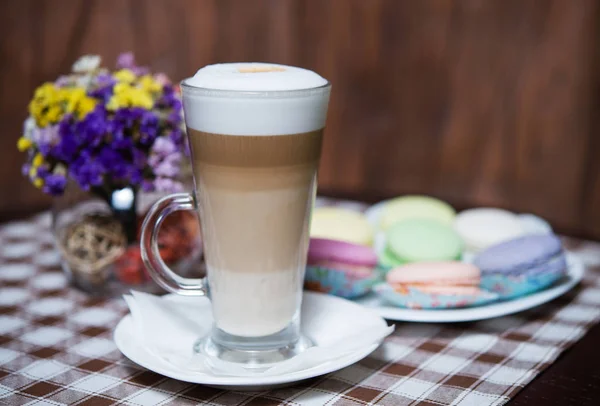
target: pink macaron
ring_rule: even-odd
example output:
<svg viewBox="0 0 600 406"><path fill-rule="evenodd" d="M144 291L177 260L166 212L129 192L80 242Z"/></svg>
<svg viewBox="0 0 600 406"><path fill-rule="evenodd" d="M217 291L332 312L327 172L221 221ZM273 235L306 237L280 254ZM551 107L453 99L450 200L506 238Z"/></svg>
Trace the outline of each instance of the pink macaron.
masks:
<svg viewBox="0 0 600 406"><path fill-rule="evenodd" d="M337 240L311 238L309 246L305 282L305 288L329 293L348 298L358 297L370 291L372 286L379 281L379 273L376 268L378 262L377 255L371 247Z"/></svg>
<svg viewBox="0 0 600 406"><path fill-rule="evenodd" d="M417 262L395 267L386 274L386 283L380 284L374 287L376 293L388 302L398 306L417 309L436 308L453 308L486 304L497 299L497 295L479 288L481 273L479 269L472 264L455 261L445 261L441 262Z"/></svg>
<svg viewBox="0 0 600 406"><path fill-rule="evenodd" d="M465 288L472 289L478 287L480 283L481 273L478 267L471 264L455 261L444 261L442 262L425 262L411 263L394 268L387 273L386 279L389 284L395 287L400 286L410 285L421 288L432 293L438 289L448 294L455 290L458 292L465 292Z"/></svg>
<svg viewBox="0 0 600 406"><path fill-rule="evenodd" d="M317 265L331 267L353 273L357 272L361 274L367 272L370 274L377 265L378 259L376 254L372 248L362 245L336 240L316 238L312 238L309 245L307 265Z"/></svg>

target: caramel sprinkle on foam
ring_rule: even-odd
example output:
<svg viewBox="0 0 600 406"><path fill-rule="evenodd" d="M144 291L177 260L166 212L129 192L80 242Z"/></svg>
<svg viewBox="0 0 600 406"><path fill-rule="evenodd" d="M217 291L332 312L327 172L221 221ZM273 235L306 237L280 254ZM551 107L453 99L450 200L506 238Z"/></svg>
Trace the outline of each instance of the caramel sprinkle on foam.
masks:
<svg viewBox="0 0 600 406"><path fill-rule="evenodd" d="M286 70L284 67L276 66L249 66L245 67L239 67L238 70L241 73L256 73L277 72L282 72Z"/></svg>

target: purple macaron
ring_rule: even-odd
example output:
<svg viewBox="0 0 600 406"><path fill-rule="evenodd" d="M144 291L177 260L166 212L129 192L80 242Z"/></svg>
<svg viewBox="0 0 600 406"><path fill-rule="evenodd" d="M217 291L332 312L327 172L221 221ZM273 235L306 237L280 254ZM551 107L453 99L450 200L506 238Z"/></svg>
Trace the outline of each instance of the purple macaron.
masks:
<svg viewBox="0 0 600 406"><path fill-rule="evenodd" d="M563 248L560 240L556 235L551 234L547 235L531 235L515 239L492 246L478 255L473 263L482 270L481 287L499 294L505 299L523 296L548 287L559 279L566 273L567 265Z"/></svg>

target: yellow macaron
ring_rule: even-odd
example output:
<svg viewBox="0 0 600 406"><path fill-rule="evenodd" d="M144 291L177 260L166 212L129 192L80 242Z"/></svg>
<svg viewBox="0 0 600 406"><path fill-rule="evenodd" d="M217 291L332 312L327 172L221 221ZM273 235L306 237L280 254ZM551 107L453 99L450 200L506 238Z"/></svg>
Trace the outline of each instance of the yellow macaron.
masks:
<svg viewBox="0 0 600 406"><path fill-rule="evenodd" d="M366 218L362 213L355 211L338 207L320 207L313 210L310 232L311 238L321 238L342 241L364 245L371 245L373 242L374 231Z"/></svg>
<svg viewBox="0 0 600 406"><path fill-rule="evenodd" d="M403 220L412 219L423 219L434 220L447 225L451 225L456 215L455 210L447 203L443 201L429 196L413 195L408 195L389 200L384 207L380 219L379 225L381 229L385 230L389 229L392 225Z"/></svg>

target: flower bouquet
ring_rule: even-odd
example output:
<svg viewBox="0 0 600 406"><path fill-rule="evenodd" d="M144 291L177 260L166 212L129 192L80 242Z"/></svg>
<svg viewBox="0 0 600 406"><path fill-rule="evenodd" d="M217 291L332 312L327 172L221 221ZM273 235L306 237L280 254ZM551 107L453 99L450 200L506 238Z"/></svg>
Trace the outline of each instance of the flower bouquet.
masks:
<svg viewBox="0 0 600 406"><path fill-rule="evenodd" d="M34 186L55 197L53 224L57 244L63 259L63 267L77 284L95 292L113 279L130 284L138 284L147 281L139 253L138 240L141 215L139 194L183 191L182 168L188 161L182 114L182 106L178 90L164 74L152 74L147 67L136 66L132 53L126 53L119 56L115 72L101 67L99 56L83 56L73 66L73 72L37 88L29 106L29 115L24 124L24 134L18 141L18 149L28 155L22 171ZM176 262L198 251L199 230L194 216L180 213L165 224L163 249L167 259Z"/></svg>

